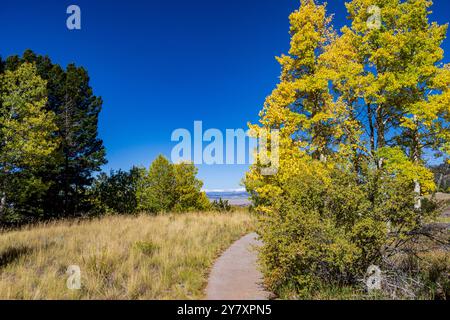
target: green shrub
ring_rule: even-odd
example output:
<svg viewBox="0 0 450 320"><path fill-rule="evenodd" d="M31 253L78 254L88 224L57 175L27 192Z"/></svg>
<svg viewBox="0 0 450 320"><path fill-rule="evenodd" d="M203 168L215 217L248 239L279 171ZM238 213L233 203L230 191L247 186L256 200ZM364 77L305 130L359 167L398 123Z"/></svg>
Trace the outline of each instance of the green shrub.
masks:
<svg viewBox="0 0 450 320"><path fill-rule="evenodd" d="M282 183L275 178L264 187L279 191L253 195L259 197L257 210L260 214L258 231L264 243L260 254L266 281L269 288L281 295L291 292L297 297L308 298L315 292L326 285L330 287L359 287L370 265L378 265L383 268L388 267L383 264L384 258L396 254L397 250L414 238L414 234L424 217L430 214L424 208L421 212L414 210L415 197L410 184L406 183L386 172L379 175L374 174L369 168L365 174L366 180L361 180L361 175L356 174L340 165L323 165L318 161L309 164L318 170L304 171L300 174L292 175Z"/></svg>
<svg viewBox="0 0 450 320"><path fill-rule="evenodd" d="M100 174L94 182L91 191L91 198L92 212L95 214L113 213L118 214L131 214L136 213L137 207L137 188L139 180L142 179L143 169L134 167L128 172L120 170L116 172L112 170L109 176L104 173Z"/></svg>
<svg viewBox="0 0 450 320"><path fill-rule="evenodd" d="M357 196L358 185L354 182L343 189L337 184L328 188L313 175L303 174L291 178L285 187L285 192L283 196L272 199L272 210L260 218L259 232L264 242L261 254L268 286L277 292L285 290L294 291L301 297L306 297L325 282L332 284L350 283L354 281L354 275L360 273L366 265L364 252L377 251L366 239L373 237L380 237L384 236L377 225L376 232L371 228L377 224L368 217L360 218L360 211L368 205L362 198Z"/></svg>
<svg viewBox="0 0 450 320"><path fill-rule="evenodd" d="M212 204L212 207L214 211L223 212L228 212L232 211L232 208L228 200L224 200L221 198L218 200L214 200Z"/></svg>

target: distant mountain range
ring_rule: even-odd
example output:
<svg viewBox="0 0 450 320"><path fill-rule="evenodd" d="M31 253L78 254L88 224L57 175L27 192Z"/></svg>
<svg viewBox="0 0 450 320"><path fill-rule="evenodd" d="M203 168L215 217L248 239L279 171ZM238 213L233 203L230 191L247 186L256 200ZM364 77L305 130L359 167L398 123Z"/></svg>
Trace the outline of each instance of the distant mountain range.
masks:
<svg viewBox="0 0 450 320"><path fill-rule="evenodd" d="M243 206L247 206L250 205L249 194L242 188L243 189L227 190L223 190L219 189L213 190L204 190L208 198L212 201L219 200L219 199L228 200L231 205Z"/></svg>

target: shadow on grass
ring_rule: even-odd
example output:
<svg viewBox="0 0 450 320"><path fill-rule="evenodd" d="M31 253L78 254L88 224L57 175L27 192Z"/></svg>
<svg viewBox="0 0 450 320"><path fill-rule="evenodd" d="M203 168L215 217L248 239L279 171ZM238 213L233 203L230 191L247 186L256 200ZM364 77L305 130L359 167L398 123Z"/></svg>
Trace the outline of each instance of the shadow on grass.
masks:
<svg viewBox="0 0 450 320"><path fill-rule="evenodd" d="M1 269L12 263L17 260L21 257L28 254L32 252L32 249L28 247L10 247L0 252L0 269Z"/></svg>

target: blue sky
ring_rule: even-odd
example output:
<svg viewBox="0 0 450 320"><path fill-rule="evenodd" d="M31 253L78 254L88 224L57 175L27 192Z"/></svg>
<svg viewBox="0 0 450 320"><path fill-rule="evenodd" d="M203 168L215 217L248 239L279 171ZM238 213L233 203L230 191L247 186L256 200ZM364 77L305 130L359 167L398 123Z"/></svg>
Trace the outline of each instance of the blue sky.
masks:
<svg viewBox="0 0 450 320"><path fill-rule="evenodd" d="M277 83L280 69L274 58L289 49L288 15L299 6L299 0L171 0L131 0L123 1L99 0L45 1L25 0L19 1L3 0L0 6L0 54L3 58L13 54L21 54L29 48L40 54L49 55L53 61L64 66L73 62L88 69L95 94L105 99L100 119L100 135L107 149L108 164L104 169L127 169L133 165L148 165L160 153L170 156L171 149L177 144L170 140L172 131L178 128L193 129L194 121L201 120L205 129L212 128L224 129L247 128L247 121L255 122L265 99ZM216 165L212 166L200 166L200 178L204 180L206 189L237 189L247 167L236 165ZM73 3L81 7L82 14L82 31L69 31L66 27L66 8ZM446 0L434 0L432 20L444 24L449 21L450 3ZM331 0L328 11L335 14L334 25L339 28L346 23L344 0ZM450 44L448 40L444 44L445 51L450 53Z"/></svg>

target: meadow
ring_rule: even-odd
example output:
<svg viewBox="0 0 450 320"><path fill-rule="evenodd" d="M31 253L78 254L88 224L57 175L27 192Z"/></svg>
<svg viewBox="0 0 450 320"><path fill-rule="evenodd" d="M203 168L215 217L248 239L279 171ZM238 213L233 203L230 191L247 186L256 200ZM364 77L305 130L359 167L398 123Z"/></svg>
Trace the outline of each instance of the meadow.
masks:
<svg viewBox="0 0 450 320"><path fill-rule="evenodd" d="M50 223L33 226L16 231L5 231L0 234L0 299L203 299L209 270L216 258L230 245L242 236L253 230L253 217L245 211L222 214L212 213L169 214L154 216L145 215L131 216L110 216L95 220L85 221L71 221ZM66 283L68 278L67 268L72 265L80 266L81 275L81 290L69 290Z"/></svg>

